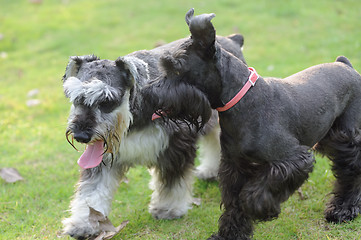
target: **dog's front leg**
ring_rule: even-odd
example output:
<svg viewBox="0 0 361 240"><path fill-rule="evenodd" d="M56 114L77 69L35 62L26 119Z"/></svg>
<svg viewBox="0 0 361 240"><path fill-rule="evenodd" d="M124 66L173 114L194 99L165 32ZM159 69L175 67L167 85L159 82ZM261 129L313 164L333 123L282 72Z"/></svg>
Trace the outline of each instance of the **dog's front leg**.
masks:
<svg viewBox="0 0 361 240"><path fill-rule="evenodd" d="M200 179L209 180L213 180L217 178L220 161L221 155L221 150L219 137L220 131L219 125L213 129L205 135L201 137L199 142L200 148L200 155L199 159L201 164L196 168L196 176Z"/></svg>
<svg viewBox="0 0 361 240"><path fill-rule="evenodd" d="M243 187L247 182L248 178L241 173L238 168L237 164L230 161L226 161L222 160L220 165L219 174L219 179L222 195L222 204L224 208L224 211L219 220L219 232L213 235L208 239L213 240L223 240L227 239L244 240L250 239L252 235L253 231L253 224L252 219L243 212L242 207L242 203L239 195Z"/></svg>
<svg viewBox="0 0 361 240"><path fill-rule="evenodd" d="M115 167L105 166L101 164L97 168L82 170L80 179L77 185L76 192L70 206L71 216L63 220L63 233L77 239L85 239L98 234L101 230L98 223L89 220L90 207L104 215L104 217L108 216L111 209L111 204L114 193L118 186L121 175L117 172Z"/></svg>
<svg viewBox="0 0 361 240"><path fill-rule="evenodd" d="M222 160L219 169L219 182L222 193L222 204L224 211L219 220L219 230L217 234L213 234L208 240L226 240L230 239L245 240L249 239L252 235L253 231L253 224L252 219L243 212L242 207L242 203L239 195L243 187L247 182L248 177L247 177L240 172L237 165L235 162Z"/></svg>

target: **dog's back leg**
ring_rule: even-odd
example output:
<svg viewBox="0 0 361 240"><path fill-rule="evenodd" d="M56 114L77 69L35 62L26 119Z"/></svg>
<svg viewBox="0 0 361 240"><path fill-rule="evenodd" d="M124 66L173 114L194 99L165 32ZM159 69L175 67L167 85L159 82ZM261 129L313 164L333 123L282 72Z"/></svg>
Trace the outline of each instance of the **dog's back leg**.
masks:
<svg viewBox="0 0 361 240"><path fill-rule="evenodd" d="M361 211L361 129L357 128L350 130L341 130L336 128L330 130L326 137L317 145L316 149L330 158L333 163L332 169L336 178L333 192L333 196L327 206L325 213L326 220L330 222L340 223L354 219Z"/></svg>
<svg viewBox="0 0 361 240"><path fill-rule="evenodd" d="M157 164L150 170L152 177L150 184L150 187L153 191L149 208L149 212L157 219L172 219L179 218L186 214L192 203L192 187L194 176L194 160L196 153L196 134L192 134L189 129L178 132L169 139L169 147L159 156ZM191 135L184 136L189 133Z"/></svg>

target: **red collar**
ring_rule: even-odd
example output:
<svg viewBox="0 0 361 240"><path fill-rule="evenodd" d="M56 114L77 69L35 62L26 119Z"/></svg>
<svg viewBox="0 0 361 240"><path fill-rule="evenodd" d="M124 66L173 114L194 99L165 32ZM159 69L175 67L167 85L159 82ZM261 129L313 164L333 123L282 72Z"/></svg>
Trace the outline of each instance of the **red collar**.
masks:
<svg viewBox="0 0 361 240"><path fill-rule="evenodd" d="M163 117L161 116L166 116L166 113L162 111L158 110L155 114L154 112L152 116L152 121L155 121L153 120Z"/></svg>
<svg viewBox="0 0 361 240"><path fill-rule="evenodd" d="M219 112L222 112L227 110L234 106L235 104L239 102L252 86L254 86L259 77L259 76L254 68L250 67L248 69L250 70L250 74L248 78L248 80L241 90L237 93L237 95L233 98L226 104L222 107L217 108L215 109Z"/></svg>
<svg viewBox="0 0 361 240"><path fill-rule="evenodd" d="M217 108L215 109L219 112L222 112L227 110L234 106L235 104L239 102L252 86L254 86L259 77L259 76L254 68L250 67L249 66L250 74L248 80L241 90L237 93L237 95L228 102L225 106ZM161 117L161 115L166 116L166 112L165 114L162 110L159 114L155 113L152 115L152 121Z"/></svg>

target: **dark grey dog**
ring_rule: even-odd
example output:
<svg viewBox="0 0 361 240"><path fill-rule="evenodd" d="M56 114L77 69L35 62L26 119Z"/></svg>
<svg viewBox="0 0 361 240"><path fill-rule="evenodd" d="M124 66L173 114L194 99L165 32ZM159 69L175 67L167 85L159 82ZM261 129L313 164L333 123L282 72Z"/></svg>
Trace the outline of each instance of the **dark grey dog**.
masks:
<svg viewBox="0 0 361 240"><path fill-rule="evenodd" d="M159 58L165 51L171 52L188 39L182 39L149 51L138 51L113 61L100 59L94 56L70 57L63 80L64 93L70 100L72 104L68 120L67 139L72 144L70 139L74 138L78 142L87 144L87 148L78 161L79 165L83 168L74 198L70 207L71 216L63 221L65 233L75 238L82 239L98 235L101 231L105 231L101 222L95 221L92 212L96 211L96 216L103 215L102 219L106 219L110 212L113 195L118 186L120 181L129 168L139 164L149 167L151 171L152 179L150 186L154 189L148 211L156 218L165 219L180 218L191 208L192 198L193 165L196 154L196 141L199 134L193 127L183 123L165 122L160 119L151 120L152 115L157 109L155 103L156 96L143 94L143 86L159 76L158 66ZM212 136L205 135L207 149L215 158L211 160L211 164L202 165L207 167L216 164L210 171L217 172L218 168L220 149L215 132L217 120L207 124L208 131ZM227 37L217 37L217 43L240 59L244 60L242 54L243 37L239 35L234 35ZM200 172L204 175L210 174L203 167Z"/></svg>
<svg viewBox="0 0 361 240"><path fill-rule="evenodd" d="M199 126L199 117L206 122L211 114L211 108L220 110L219 121L221 128L221 143L222 155L219 175L224 211L219 220L219 231L209 239L248 239L252 237L254 222L274 219L280 214L280 204L288 199L291 194L303 184L313 169L314 157L311 151L313 147L330 158L333 163L333 170L336 180L332 199L328 204L325 213L327 221L339 223L354 219L360 213L361 187L361 76L355 71L347 58L338 56L336 62L317 65L283 79L259 77L253 69L249 68L241 61L222 49L215 39L215 30L211 22L215 14L206 14L195 17L188 16L187 21L192 37L171 54L164 55L161 60L164 72L163 76L149 88L150 92L157 92L160 100L159 105L170 119L187 120ZM239 92L245 96L239 101L229 101Z"/></svg>

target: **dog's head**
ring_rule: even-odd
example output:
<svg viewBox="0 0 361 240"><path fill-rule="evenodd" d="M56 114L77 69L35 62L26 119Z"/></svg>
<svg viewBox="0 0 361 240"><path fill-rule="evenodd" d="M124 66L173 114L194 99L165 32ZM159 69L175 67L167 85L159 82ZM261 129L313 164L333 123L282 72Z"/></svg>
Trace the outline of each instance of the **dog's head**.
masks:
<svg viewBox="0 0 361 240"><path fill-rule="evenodd" d="M64 92L72 104L70 112L66 134L68 141L74 146L69 139L70 136L77 141L88 145L88 151L97 151L97 158L100 150L101 155L106 152L113 153L117 152L121 140L126 133L132 120L132 116L129 103L134 86L135 78L140 77L138 69L142 63L130 57L121 57L114 61L106 60L101 60L93 55L71 57L66 69L63 79L63 84ZM94 158L91 165L100 164L99 157L95 163ZM84 162L85 169L87 164Z"/></svg>
<svg viewBox="0 0 361 240"><path fill-rule="evenodd" d="M223 64L227 64L220 60L223 54L232 54L226 52L216 40L216 32L210 20L216 15L212 14L204 14L193 17L193 8L186 14L186 21L189 27L191 34L191 38L182 44L178 49L171 53L167 53L162 56L160 62L160 67L163 73L156 83L157 87L159 88L158 93L160 101L159 105L169 118L180 119L187 120L199 126L199 119L202 126L207 121L211 112L211 108L215 108L225 105L221 102L222 86L222 77L224 68Z"/></svg>

